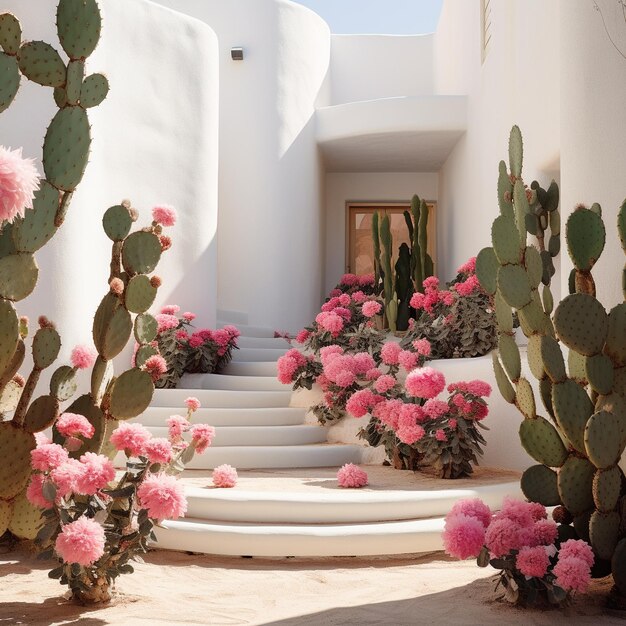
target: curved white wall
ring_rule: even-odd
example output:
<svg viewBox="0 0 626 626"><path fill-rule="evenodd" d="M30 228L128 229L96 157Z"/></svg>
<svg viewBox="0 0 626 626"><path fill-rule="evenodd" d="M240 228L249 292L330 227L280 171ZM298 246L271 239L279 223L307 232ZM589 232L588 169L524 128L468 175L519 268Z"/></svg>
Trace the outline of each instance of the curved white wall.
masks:
<svg viewBox="0 0 626 626"><path fill-rule="evenodd" d="M36 319L41 312L55 320L63 337L63 359L76 342L91 342L92 316L107 287L110 246L101 226L101 216L108 207L128 197L141 212L140 224L150 223L150 207L163 201L178 207L179 223L171 231L174 247L164 254L156 273L164 279L155 308L166 302L177 302L187 310L196 310L200 323L215 323L217 270L216 265L218 99L217 41L214 32L206 25L144 0L99 0L103 15L103 37L88 65L88 70L106 72L112 89L101 107L90 110L93 140L88 170L72 201L65 225L48 245L37 254L41 274L36 291L18 309ZM16 102L0 116L0 143L15 147L24 146L25 155L40 157L44 132L55 110L51 90L23 80ZM0 11L13 11L22 21L25 39L44 39L59 48L54 25L56 3L45 0L0 0ZM205 79L198 81L195 73L180 70L193 66Z"/></svg>
<svg viewBox="0 0 626 626"><path fill-rule="evenodd" d="M216 30L220 46L220 88L221 108L220 131L219 252L219 309L247 312L249 324L294 329L310 321L319 305L322 285L323 223L320 206L322 179L314 128L315 102L324 83L329 65L330 34L327 26L319 16L300 5L284 0L159 0L164 4L199 18ZM238 62L231 61L230 52L232 46L244 47L245 60Z"/></svg>

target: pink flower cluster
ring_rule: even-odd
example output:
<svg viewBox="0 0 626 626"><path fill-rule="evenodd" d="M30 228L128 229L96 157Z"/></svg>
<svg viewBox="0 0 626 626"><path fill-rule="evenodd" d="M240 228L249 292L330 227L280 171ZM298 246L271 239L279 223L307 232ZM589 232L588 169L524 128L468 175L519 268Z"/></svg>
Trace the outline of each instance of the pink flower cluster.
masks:
<svg viewBox="0 0 626 626"><path fill-rule="evenodd" d="M340 286L351 287L359 286L361 287L372 286L374 283L374 274L361 275L349 274L344 274L340 280Z"/></svg>
<svg viewBox="0 0 626 626"><path fill-rule="evenodd" d="M345 488L360 488L365 486L369 483L367 473L357 465L349 463L342 466L337 473L337 480L340 487Z"/></svg>
<svg viewBox="0 0 626 626"><path fill-rule="evenodd" d="M329 346L321 350L321 360L323 368L323 378L320 382L323 390L330 383L334 384L342 388L347 388L354 384L360 377L369 380L374 380L382 374L378 369L373 358L369 353L363 352L352 354L344 353L343 349L337 346ZM330 348L334 348L331 352Z"/></svg>
<svg viewBox="0 0 626 626"><path fill-rule="evenodd" d="M93 366L97 358L97 354L95 350L89 346L79 345L72 350L70 358L72 365L75 369L87 369Z"/></svg>
<svg viewBox="0 0 626 626"><path fill-rule="evenodd" d="M27 159L22 156L22 149L12 150L0 145L0 221L12 222L17 217L23 217L26 208L31 208L35 193L39 187L39 180L38 173L34 164L34 159Z"/></svg>
<svg viewBox="0 0 626 626"><path fill-rule="evenodd" d="M423 282L424 293L418 292L414 293L410 301L411 307L419 311L422 310L432 315L437 305L442 304L449 307L454 303L454 295L451 291L445 290L439 290L439 280L433 276L425 279Z"/></svg>
<svg viewBox="0 0 626 626"><path fill-rule="evenodd" d="M223 464L214 468L212 475L212 480L215 487L220 488L232 488L236 486L238 479L238 475L235 468L227 464Z"/></svg>
<svg viewBox="0 0 626 626"><path fill-rule="evenodd" d="M406 377L405 386L408 395L427 399L435 398L445 387L445 378L443 374L431 367L423 367L413 371Z"/></svg>
<svg viewBox="0 0 626 626"><path fill-rule="evenodd" d="M292 384L298 372L307 365L309 359L298 350L294 348L290 350L278 359L277 366L277 376L279 381L283 384Z"/></svg>

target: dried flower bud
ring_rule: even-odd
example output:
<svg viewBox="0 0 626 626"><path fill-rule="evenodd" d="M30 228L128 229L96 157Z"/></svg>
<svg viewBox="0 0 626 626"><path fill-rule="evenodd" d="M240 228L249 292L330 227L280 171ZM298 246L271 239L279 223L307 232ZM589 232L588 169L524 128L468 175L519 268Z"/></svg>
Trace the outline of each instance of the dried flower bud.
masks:
<svg viewBox="0 0 626 626"><path fill-rule="evenodd" d="M161 278L159 276L155 275L150 278L150 282L151 286L155 288L159 288L161 286L162 282Z"/></svg>
<svg viewBox="0 0 626 626"><path fill-rule="evenodd" d="M29 318L26 316L21 316L19 319L19 333L21 338L23 339L27 337L28 333Z"/></svg>
<svg viewBox="0 0 626 626"><path fill-rule="evenodd" d="M131 209L131 201L128 199L123 199L121 203L121 205L128 209Z"/></svg>
<svg viewBox="0 0 626 626"><path fill-rule="evenodd" d="M116 295L121 295L124 290L124 283L120 278L116 277L110 281L109 285L112 293Z"/></svg>
<svg viewBox="0 0 626 626"><path fill-rule="evenodd" d="M139 212L135 208L131 207L128 208L132 221L135 222L137 221L139 216Z"/></svg>
<svg viewBox="0 0 626 626"><path fill-rule="evenodd" d="M573 520L571 513L563 506L559 505L553 510L552 515L554 521L559 524L571 524Z"/></svg>
<svg viewBox="0 0 626 626"><path fill-rule="evenodd" d="M25 379L22 375L18 374L16 374L12 379L18 386L23 388L25 385Z"/></svg>
<svg viewBox="0 0 626 626"><path fill-rule="evenodd" d="M55 327L54 323L49 320L45 315L41 315L43 316L39 316L38 321L40 328L55 328Z"/></svg>
<svg viewBox="0 0 626 626"><path fill-rule="evenodd" d="M158 238L160 239L162 251L165 251L171 248L172 243L170 237L165 235L162 235Z"/></svg>

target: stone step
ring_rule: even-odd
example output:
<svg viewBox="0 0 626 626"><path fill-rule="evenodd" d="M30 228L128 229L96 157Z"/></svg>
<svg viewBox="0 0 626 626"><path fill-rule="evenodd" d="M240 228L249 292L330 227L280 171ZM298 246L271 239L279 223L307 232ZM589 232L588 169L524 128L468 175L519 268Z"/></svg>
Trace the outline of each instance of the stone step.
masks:
<svg viewBox="0 0 626 626"><path fill-rule="evenodd" d="M226 365L221 372L221 374L227 375L252 377L253 376L260 376L277 378L277 365L276 361L242 362L232 361Z"/></svg>
<svg viewBox="0 0 626 626"><path fill-rule="evenodd" d="M216 427L227 426L286 426L304 424L306 408L286 407L273 408L202 408L194 413L193 421L197 423L207 423ZM150 407L139 417L132 420L143 424L148 427L157 426L164 426L168 417L174 414L186 413L182 405L181 407ZM196 390L189 390L189 396Z"/></svg>
<svg viewBox="0 0 626 626"><path fill-rule="evenodd" d="M271 349L284 349L286 345L288 348L291 347L286 340L282 338L266 337L256 337L240 336L237 341L239 348Z"/></svg>
<svg viewBox="0 0 626 626"><path fill-rule="evenodd" d="M184 402L187 397L192 396L198 398L204 408L265 408L288 407L291 399L291 391L283 386L283 391L245 391L177 388L178 389L157 389L153 395L152 406L159 407L175 408L177 413L185 412Z"/></svg>
<svg viewBox="0 0 626 626"><path fill-rule="evenodd" d="M238 329L242 336L261 338L274 338L275 329L273 329L266 327L242 324L234 324ZM232 322L221 320L217 320L217 328L220 328L226 325L232 324Z"/></svg>
<svg viewBox="0 0 626 626"><path fill-rule="evenodd" d="M287 352L290 348L289 344L285 344L285 348L243 348L232 351L232 362L259 362L276 361Z"/></svg>
<svg viewBox="0 0 626 626"><path fill-rule="evenodd" d="M180 381L180 387L191 390L196 389L231 390L232 391L281 391L290 390L289 386L286 386L279 382L275 376L241 376L222 374L184 374Z"/></svg>
<svg viewBox="0 0 626 626"><path fill-rule="evenodd" d="M327 430L319 426L297 425L293 426L216 426L216 434L211 447L273 446L294 446L326 443ZM151 426L147 428L156 437L168 437L167 426Z"/></svg>

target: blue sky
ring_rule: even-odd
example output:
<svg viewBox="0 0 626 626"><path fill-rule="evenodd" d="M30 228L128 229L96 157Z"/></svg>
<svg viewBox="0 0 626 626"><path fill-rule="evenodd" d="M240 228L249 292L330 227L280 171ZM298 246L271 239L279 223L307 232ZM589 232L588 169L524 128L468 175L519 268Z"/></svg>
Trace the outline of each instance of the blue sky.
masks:
<svg viewBox="0 0 626 626"><path fill-rule="evenodd" d="M443 0L294 0L316 11L329 25L332 32L342 34L357 33L413 34L433 32L436 28Z"/></svg>

